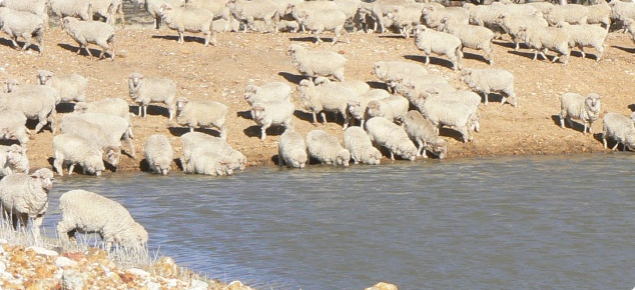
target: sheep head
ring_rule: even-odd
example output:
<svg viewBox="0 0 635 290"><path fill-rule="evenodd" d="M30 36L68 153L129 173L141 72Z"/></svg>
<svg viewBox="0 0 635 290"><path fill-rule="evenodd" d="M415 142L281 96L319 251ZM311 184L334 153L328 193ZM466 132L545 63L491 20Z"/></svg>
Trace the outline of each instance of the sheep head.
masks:
<svg viewBox="0 0 635 290"><path fill-rule="evenodd" d="M32 174L29 176L33 179L31 180L36 180L41 183L42 188L47 192L53 187L54 175L52 171L47 168L43 168L36 171Z"/></svg>
<svg viewBox="0 0 635 290"><path fill-rule="evenodd" d="M36 79L36 83L39 85L46 85L48 81L52 78L54 74L51 72L47 70L41 70L37 72L39 73L38 74Z"/></svg>
<svg viewBox="0 0 635 290"><path fill-rule="evenodd" d="M601 109L601 104L600 100L601 98L598 94L594 93L590 93L585 100L585 105L588 110L594 113L599 114Z"/></svg>
<svg viewBox="0 0 635 290"><path fill-rule="evenodd" d="M182 111L184 108L186 104L190 102L187 98L183 97L180 97L176 99L176 103L177 109L178 111Z"/></svg>
<svg viewBox="0 0 635 290"><path fill-rule="evenodd" d="M19 86L19 84L18 80L14 79L7 79L5 82L5 88L4 92L7 93L11 93L15 91L16 91Z"/></svg>

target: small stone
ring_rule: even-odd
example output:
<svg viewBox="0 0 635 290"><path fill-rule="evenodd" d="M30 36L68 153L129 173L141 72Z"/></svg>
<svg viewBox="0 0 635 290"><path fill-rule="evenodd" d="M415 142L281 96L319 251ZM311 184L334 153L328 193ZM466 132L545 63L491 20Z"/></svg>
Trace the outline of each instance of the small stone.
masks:
<svg viewBox="0 0 635 290"><path fill-rule="evenodd" d="M31 250L36 251L34 252L38 254L36 255L45 256L51 256L49 257L56 256L60 256L58 255L60 254L55 251L39 247L32 246L32 247L27 248L26 251Z"/></svg>
<svg viewBox="0 0 635 290"><path fill-rule="evenodd" d="M63 257L58 257L55 261L55 263L58 267L63 268L69 268L77 266L78 263L77 262L70 259L62 256Z"/></svg>

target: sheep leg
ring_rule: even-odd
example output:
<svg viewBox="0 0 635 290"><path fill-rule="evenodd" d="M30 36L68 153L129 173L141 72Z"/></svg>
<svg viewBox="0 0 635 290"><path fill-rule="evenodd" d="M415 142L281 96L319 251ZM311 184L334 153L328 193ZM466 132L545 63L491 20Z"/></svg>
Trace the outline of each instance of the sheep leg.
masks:
<svg viewBox="0 0 635 290"><path fill-rule="evenodd" d="M17 36L13 36L15 37L11 37L11 40L13 44L14 48L14 49L19 50L20 50L20 47L17 42Z"/></svg>
<svg viewBox="0 0 635 290"><path fill-rule="evenodd" d="M607 149L607 145L606 134L607 133L603 132L602 137L603 145L605 151Z"/></svg>
<svg viewBox="0 0 635 290"><path fill-rule="evenodd" d="M484 104L486 107L488 104L488 98L489 92L483 92Z"/></svg>
<svg viewBox="0 0 635 290"><path fill-rule="evenodd" d="M566 119L568 126L572 128L573 126L572 120L571 118L567 116Z"/></svg>
<svg viewBox="0 0 635 290"><path fill-rule="evenodd" d="M314 110L312 113L313 121L313 123L311 123L315 126L317 126L318 123L317 120L316 112Z"/></svg>
<svg viewBox="0 0 635 290"><path fill-rule="evenodd" d="M75 243L76 241L75 235L76 231L75 226L72 222L68 222L64 220L63 220L58 223L57 228L58 235L61 240L66 241L70 240L71 242Z"/></svg>
<svg viewBox="0 0 635 290"><path fill-rule="evenodd" d="M183 44L184 42L184 40L183 31L179 30L177 31L178 33L178 44Z"/></svg>
<svg viewBox="0 0 635 290"><path fill-rule="evenodd" d="M536 49L534 49L534 56L532 60L532 61L536 61L537 59L538 54L538 50Z"/></svg>
<svg viewBox="0 0 635 290"><path fill-rule="evenodd" d="M34 237L39 237L40 235L40 227L43 221L43 217L42 215L38 215L34 217L33 216L31 228L33 233Z"/></svg>
<svg viewBox="0 0 635 290"><path fill-rule="evenodd" d="M143 117L146 118L147 118L147 105L144 105L143 108Z"/></svg>
<svg viewBox="0 0 635 290"><path fill-rule="evenodd" d="M72 164L70 164L68 171L69 169L69 176L73 174L74 169L75 165L73 162Z"/></svg>
<svg viewBox="0 0 635 290"><path fill-rule="evenodd" d="M90 57L93 57L92 53L90 51L87 46L84 46L84 48L87 53Z"/></svg>
<svg viewBox="0 0 635 290"><path fill-rule="evenodd" d="M53 164L54 168L58 173L60 176L64 176L62 167L63 163L63 157L61 156L56 152L54 154L54 160Z"/></svg>
<svg viewBox="0 0 635 290"><path fill-rule="evenodd" d="M324 111L323 111L319 114L321 114L321 117L323 121L323 125L325 125L326 127L327 122L326 115Z"/></svg>
<svg viewBox="0 0 635 290"><path fill-rule="evenodd" d="M429 56L427 53L425 56L425 65L428 65L429 63Z"/></svg>
<svg viewBox="0 0 635 290"><path fill-rule="evenodd" d="M35 131L36 134L40 132L42 129L47 123L46 119L38 119L40 120L36 126Z"/></svg>
<svg viewBox="0 0 635 290"><path fill-rule="evenodd" d="M586 55L584 51L584 49L582 45L578 45L578 49L579 48L583 59L584 59Z"/></svg>
<svg viewBox="0 0 635 290"><path fill-rule="evenodd" d="M22 48L20 49L26 51L33 42L33 40L30 33L23 33L22 36L25 40L25 42Z"/></svg>
<svg viewBox="0 0 635 290"><path fill-rule="evenodd" d="M601 44L594 46L598 53L597 52L596 62L599 62L603 54L604 50L604 46Z"/></svg>
<svg viewBox="0 0 635 290"><path fill-rule="evenodd" d="M316 30L314 31L315 43L317 44L321 44L319 43L324 42L320 39L319 34L322 31Z"/></svg>
<svg viewBox="0 0 635 290"><path fill-rule="evenodd" d="M418 149L417 156L421 156L422 154L423 148L424 150L424 143L419 140L416 140L418 147Z"/></svg>
<svg viewBox="0 0 635 290"><path fill-rule="evenodd" d="M618 142L617 142L614 147L611 148L611 150L615 151L620 143Z"/></svg>
<svg viewBox="0 0 635 290"><path fill-rule="evenodd" d="M127 134L123 134L125 135L123 137L127 144L130 151L129 150L130 156L134 159L136 159L135 154L135 150L134 145L131 139Z"/></svg>
<svg viewBox="0 0 635 290"><path fill-rule="evenodd" d="M263 126L261 128L261 138L259 139L264 140L266 137L266 130L272 125L270 124L263 124Z"/></svg>
<svg viewBox="0 0 635 290"><path fill-rule="evenodd" d="M343 112L342 110L342 114L344 121L343 125L343 129L344 131L347 127L348 128L350 121L350 117L348 115L346 110L344 110Z"/></svg>

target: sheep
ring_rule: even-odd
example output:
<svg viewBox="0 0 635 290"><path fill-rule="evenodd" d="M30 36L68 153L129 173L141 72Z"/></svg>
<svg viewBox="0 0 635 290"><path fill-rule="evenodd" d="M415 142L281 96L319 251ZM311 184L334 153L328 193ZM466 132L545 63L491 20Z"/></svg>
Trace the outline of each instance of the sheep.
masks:
<svg viewBox="0 0 635 290"><path fill-rule="evenodd" d="M287 54L291 56L293 65L303 76L307 76L311 79L318 76L323 76L325 77L332 76L339 81L345 81L344 72L344 67L347 61L347 59L338 53L324 50L309 50L301 45L291 44Z"/></svg>
<svg viewBox="0 0 635 290"><path fill-rule="evenodd" d="M501 106L507 102L517 108L517 98L514 89L514 77L512 73L508 71L500 69L480 69L466 68L461 71L461 79L472 91L483 94L483 102L487 106L489 94L493 92L497 92L505 94L501 100Z"/></svg>
<svg viewBox="0 0 635 290"><path fill-rule="evenodd" d="M292 128L292 124L293 114L295 110L295 107L293 103L289 101L270 101L268 102L260 102L252 104L251 113L254 120L261 128L261 140L266 139L266 130L273 125L282 125L287 129Z"/></svg>
<svg viewBox="0 0 635 290"><path fill-rule="evenodd" d="M5 88L4 93L27 92L32 92L36 93L40 95L47 96L47 98L55 100L55 104L58 104L61 100L59 91L51 87L47 86L35 85L31 84L21 85L19 81L15 79L7 79L5 82Z"/></svg>
<svg viewBox="0 0 635 290"><path fill-rule="evenodd" d="M423 93L413 100L413 104L419 111L423 110L424 103L429 99L437 98L444 101L458 102L467 105L478 118L473 120L474 129L475 133L480 131L480 121L477 119L481 117L480 116L478 106L481 102L481 97L477 94L471 91L460 90L449 92L440 92L432 88L427 91Z"/></svg>
<svg viewBox="0 0 635 290"><path fill-rule="evenodd" d="M538 52L546 60L548 60L544 53L548 50L552 50L559 53L559 55L553 57L552 63L562 57L564 58L563 63L565 67L568 62L570 53L569 40L569 36L566 32L559 28L551 27L541 27L523 26L525 25L519 27L520 36L529 47L533 49L534 53L534 62L537 58Z"/></svg>
<svg viewBox="0 0 635 290"><path fill-rule="evenodd" d="M168 27L173 30L177 30L179 36L178 41L179 45L184 43L184 32L192 32L196 33L200 32L204 34L204 46L208 46L211 42L212 46L217 46L216 33L213 27L213 23L214 17L213 13L206 9L184 6L186 7L174 7L168 4L162 4L159 10L159 14Z"/></svg>
<svg viewBox="0 0 635 290"><path fill-rule="evenodd" d="M142 225L134 221L128 210L123 206L117 202L93 192L82 190L72 190L61 194L59 201L59 209L62 216L56 227L59 238L63 241L67 241L76 242L75 233L98 233L102 239L106 244L106 249L110 249L113 246L121 246L131 249L143 249L148 240L148 234Z"/></svg>
<svg viewBox="0 0 635 290"><path fill-rule="evenodd" d="M398 27L401 35L408 39L412 31L413 27L420 24L422 14L422 10L425 4L418 3L402 6L397 6L394 10L390 11L385 16L392 21L393 25Z"/></svg>
<svg viewBox="0 0 635 290"><path fill-rule="evenodd" d="M10 38L15 49L20 50L27 50L32 44L37 43L40 55L43 54L44 48L44 43L43 39L45 30L43 20L38 16L29 12L19 11L4 7L0 7L0 27ZM18 37L22 37L25 41L22 47L18 46L17 39Z"/></svg>
<svg viewBox="0 0 635 290"><path fill-rule="evenodd" d="M483 26L489 28L493 32L494 32L497 39L505 32L496 21L501 13L507 13L508 8L504 5L475 5L471 3L464 3L463 8L467 10L469 14L469 23L474 25Z"/></svg>
<svg viewBox="0 0 635 290"><path fill-rule="evenodd" d="M389 97L371 101L367 103L366 114L367 119L375 117L383 117L391 121L395 121L403 117L408 111L410 105L408 99L398 95L394 95Z"/></svg>
<svg viewBox="0 0 635 290"><path fill-rule="evenodd" d="M80 74L75 73L68 75L56 75L50 71L46 70L39 70L37 75L36 82L39 85L47 85L59 91L60 99L61 102L69 102L73 101L78 102L84 102L86 99L86 89L88 84L88 80Z"/></svg>
<svg viewBox="0 0 635 290"><path fill-rule="evenodd" d="M1 139L15 139L22 145L26 145L29 141L29 135L32 133L27 129L26 124L27 119L24 114L20 111L12 110L0 110L0 135Z"/></svg>
<svg viewBox="0 0 635 290"><path fill-rule="evenodd" d="M145 157L151 171L155 173L159 173L163 175L167 175L170 169L170 166L173 160L173 150L171 145L167 137L163 135L155 134L157 135L152 135L146 140L145 147Z"/></svg>
<svg viewBox="0 0 635 290"><path fill-rule="evenodd" d="M433 154L437 155L439 159L443 159L447 154L447 142L439 136L437 129L429 120L423 117L419 111L411 110L401 119L401 121L408 135L412 139L414 139L418 146L418 152L417 156L422 156L427 159L427 150L430 150Z"/></svg>
<svg viewBox="0 0 635 290"><path fill-rule="evenodd" d="M81 53L81 48L84 48L88 55L92 57L93 56L87 46L90 43L95 44L101 47L102 51L100 52L99 59L101 59L105 57L106 52L109 52L111 61L113 62L116 54L115 49L115 29L108 24L100 22L86 21L81 21L68 16L62 19L62 26L69 36L75 40L78 44L77 54Z"/></svg>
<svg viewBox="0 0 635 290"><path fill-rule="evenodd" d="M229 9L226 5L228 1L226 0L187 0L186 5L191 7L202 8L210 11L213 15L215 21L222 20L225 22L224 28L220 30L227 31L232 20ZM180 6L180 5L173 3L167 3L174 6Z"/></svg>
<svg viewBox="0 0 635 290"><path fill-rule="evenodd" d="M462 51L462 41L457 37L447 33L434 31L422 25L415 26L415 45L417 48L425 53L425 64L429 65L429 54L434 53L440 55L446 55L453 64L452 68L456 70L461 68L463 54Z"/></svg>
<svg viewBox="0 0 635 290"><path fill-rule="evenodd" d="M231 164L231 160L227 157L219 154L208 148L202 147L196 147L191 152L188 160L185 164L183 171L186 173L202 174L214 176L229 176L233 175L233 167Z"/></svg>
<svg viewBox="0 0 635 290"><path fill-rule="evenodd" d="M362 127L350 127L345 130L343 140L344 138L344 146L350 153L354 164L358 164L360 163L372 165L376 165L380 164L382 156L381 152L373 146L369 136Z"/></svg>
<svg viewBox="0 0 635 290"><path fill-rule="evenodd" d="M439 8L433 5L426 5L422 10L422 15L421 17L424 22L425 26L435 30L440 30L443 25L440 21L447 17L448 21L465 24L469 24L469 13L464 9L460 7Z"/></svg>
<svg viewBox="0 0 635 290"><path fill-rule="evenodd" d="M445 26L442 26L442 31L453 35L459 38L461 41L463 48L467 47L468 48L478 50L482 50L485 54L485 58L491 66L493 65L492 50L491 44L495 36L491 30L485 27L466 24L454 23L448 20L448 18L442 18L441 23Z"/></svg>
<svg viewBox="0 0 635 290"><path fill-rule="evenodd" d="M0 180L0 205L3 211L3 218L12 221L13 228L17 230L19 226L26 228L28 220L31 219L31 226L36 236L39 236L39 228L42 223L44 214L46 213L48 206L48 193L52 189L54 179L53 172L47 168L37 169L33 174L21 173L16 173L6 176Z"/></svg>
<svg viewBox="0 0 635 290"><path fill-rule="evenodd" d="M592 133L592 123L599 118L601 111L601 97L595 93L591 93L586 97L576 93L566 93L561 96L561 103L560 124L561 128L565 128L564 120L567 120L569 127L573 127L571 119L576 119L582 121L584 126L583 131L586 136L587 128L588 128L588 132Z"/></svg>
<svg viewBox="0 0 635 290"><path fill-rule="evenodd" d="M89 174L99 176L106 170L102 159L102 152L100 147L92 142L74 134L65 134L56 135L53 139L54 158L53 165L60 176L64 176L62 166L64 164L68 164L69 166L68 170L69 176L72 175L75 165L81 165L84 174Z"/></svg>
<svg viewBox="0 0 635 290"><path fill-rule="evenodd" d="M92 1L80 0L48 0L49 5L52 13L58 17L61 21L65 17L78 17L85 21L91 21L93 13L92 12Z"/></svg>
<svg viewBox="0 0 635 290"><path fill-rule="evenodd" d="M387 148L390 152L390 159L395 160L394 154L409 160L414 161L418 154L418 150L414 144L409 138L407 134L403 128L389 120L382 117L375 117L366 121L365 125L365 129L368 133L370 139L375 145Z"/></svg>
<svg viewBox="0 0 635 290"><path fill-rule="evenodd" d="M543 14L554 6L556 6L554 4L550 2L545 1L543 2L535 2L527 3L526 5L534 6L532 7L536 8L536 10L542 14Z"/></svg>
<svg viewBox="0 0 635 290"><path fill-rule="evenodd" d="M440 75L431 75L425 76L416 76L406 77L404 76L394 81L394 92L402 95L408 99L413 105L418 97L433 88L437 91L442 92L449 92L457 90L453 86L448 83L447 79Z"/></svg>
<svg viewBox="0 0 635 290"><path fill-rule="evenodd" d="M36 15L42 19L45 29L49 29L49 18L48 13L47 0L4 0L0 2L0 6L3 6L15 10L20 11L29 12Z"/></svg>
<svg viewBox="0 0 635 290"><path fill-rule="evenodd" d="M306 142L308 152L311 157L317 159L320 163L324 164L348 167L351 157L349 150L345 149L341 144L337 137L330 135L324 131L320 130L314 130L307 133Z"/></svg>
<svg viewBox="0 0 635 290"><path fill-rule="evenodd" d="M396 61L378 61L373 64L373 69L372 74L373 74L382 81L388 84L396 80L396 78L404 76L404 75L415 76L427 75L428 71L422 66L418 64L408 62ZM388 90L393 90L389 85Z"/></svg>
<svg viewBox="0 0 635 290"><path fill-rule="evenodd" d="M177 7L181 6L186 2L183 0L142 0L143 3L145 3L145 8L146 10L154 20L154 28L159 29L161 25L161 15L159 11L163 4L168 4L173 7Z"/></svg>
<svg viewBox="0 0 635 290"><path fill-rule="evenodd" d="M397 7L409 5L415 3L414 1L404 0L377 0L370 4L362 5L358 11L358 15L364 18L367 14L375 22L375 26L373 30L381 33L385 33L386 27L390 27L392 24L392 20L386 17L389 12L394 10Z"/></svg>
<svg viewBox="0 0 635 290"><path fill-rule="evenodd" d="M624 23L628 19L635 19L635 3L631 2L626 2L618 0L611 0L608 4L611 8L611 18L615 20Z"/></svg>
<svg viewBox="0 0 635 290"><path fill-rule="evenodd" d="M117 98L107 98L101 100L90 102L77 102L74 107L73 112L78 114L89 113L98 113L109 114L121 117L131 124L131 119L129 111L129 106L127 102L121 99ZM130 136L133 137L131 130Z"/></svg>
<svg viewBox="0 0 635 290"><path fill-rule="evenodd" d="M244 31L245 33L248 26L252 26L255 20L259 20L264 21L266 26L272 28L275 35L279 32L277 28L279 19L278 7L274 2L267 0L254 0L250 1L246 0L229 0L226 5L229 9L233 17L243 23L244 27L243 33Z"/></svg>
<svg viewBox="0 0 635 290"><path fill-rule="evenodd" d="M274 1L278 6L287 5L283 7L279 7L278 13L281 19L292 20L297 23L295 16L302 12L311 13L318 13L323 10L330 9L339 9L338 3L337 5L335 1L297 1L290 1L289 3L285 3L285 1ZM305 33L304 27L298 23L298 31L301 27Z"/></svg>
<svg viewBox="0 0 635 290"><path fill-rule="evenodd" d="M55 106L56 102L55 97L45 93L43 90L33 89L20 89L11 93L0 96L0 110L12 110L22 112L27 119L34 119L39 121L35 128L35 133L38 133L46 124L50 124L51 133L55 133L55 127L56 111Z"/></svg>
<svg viewBox="0 0 635 290"><path fill-rule="evenodd" d="M23 173L28 174L30 167L30 163L27 154L28 149L16 144L12 144L14 145L8 146L0 145L0 176L7 176L16 173Z"/></svg>
<svg viewBox="0 0 635 290"><path fill-rule="evenodd" d="M366 111L369 102L390 97L390 95L387 91L379 89L373 89L355 99L349 100L347 104L347 110L351 117L355 119L360 121L360 127L364 127L364 123L367 118Z"/></svg>
<svg viewBox="0 0 635 290"><path fill-rule="evenodd" d="M105 22L110 25L114 26L116 22L116 15L118 15L121 20L123 28L125 25L125 19L123 9L123 0L91 0L92 6L91 8L94 15L100 16L105 18Z"/></svg>
<svg viewBox="0 0 635 290"><path fill-rule="evenodd" d="M635 126L632 119L628 117L621 115L617 113L609 112L604 115L603 120L603 127L602 138L603 144L605 151L607 148L607 139L610 138L616 140L617 142L614 147L610 149L615 151L620 143L632 150L635 146Z"/></svg>
<svg viewBox="0 0 635 290"><path fill-rule="evenodd" d="M341 36L341 32L344 31L344 25L347 19L346 15L338 9L327 9L309 13L306 11L301 11L297 13L294 13L294 17L298 23L308 30L313 32L315 39L315 43L319 44L323 41L320 39L319 34L325 31L333 31L334 35L335 35L332 40L332 45L336 44L338 40ZM348 38L345 43L349 43Z"/></svg>
<svg viewBox="0 0 635 290"><path fill-rule="evenodd" d="M219 102L213 101L191 101L184 97L180 97L176 99L177 113L178 111L176 120L179 125L190 127L190 132L193 132L195 127L203 127L201 128L215 127L219 129L221 138L226 139L227 135L227 130L225 126L227 115L227 106Z"/></svg>
<svg viewBox="0 0 635 290"><path fill-rule="evenodd" d="M473 108L463 103L449 100L445 100L441 98L430 98L425 101L420 110L423 116L431 122L435 126L439 128L444 125L454 127L462 136L462 141L466 143L473 140L472 131L476 129L476 125L479 121L478 114L475 113Z"/></svg>
<svg viewBox="0 0 635 290"><path fill-rule="evenodd" d="M635 43L635 22L633 19L629 18L627 18L624 22L626 32L627 30L631 36L632 41Z"/></svg>
<svg viewBox="0 0 635 290"><path fill-rule="evenodd" d="M67 133L74 134L92 142L102 149L102 151L105 156L108 163L116 167L119 161L121 154L121 142L118 140L113 140L107 133L103 131L100 125L92 123L81 118L77 115L73 114L63 116L60 128L63 133Z"/></svg>
<svg viewBox="0 0 635 290"><path fill-rule="evenodd" d="M151 103L156 103L160 102L167 105L169 113L169 121L171 121L176 111L176 83L170 79L156 78L145 78L139 73L133 73L129 78L129 93L134 102L139 105L138 111L138 115L147 118L147 106Z"/></svg>
<svg viewBox="0 0 635 290"><path fill-rule="evenodd" d="M347 104L353 94L351 90L337 86L316 86L312 83L303 79L297 89L300 93L300 98L304 108L312 113L313 119L313 125L317 127L317 118L316 114L320 111L323 120L323 124L326 125L325 111L334 112L337 114L341 114L344 119L343 129L347 128L349 124L349 118L347 110Z"/></svg>
<svg viewBox="0 0 635 290"><path fill-rule="evenodd" d="M135 149L132 141L129 135L131 124L124 119L118 116L108 114L96 113L85 113L77 115L78 118L100 126L101 130L110 138L112 143L115 144L122 140L126 141L128 149L128 154L133 158L135 158Z"/></svg>
<svg viewBox="0 0 635 290"><path fill-rule="evenodd" d="M585 24L579 25L571 25L565 22L562 22L557 25L570 36L569 43L569 47L572 48L577 46L579 48L583 59L585 57L584 47L594 47L597 51L596 61L600 61L604 51L604 44L608 35L608 30L598 26Z"/></svg>
<svg viewBox="0 0 635 290"><path fill-rule="evenodd" d="M550 25L554 26L559 23L566 22L570 24L587 24L587 20L589 11L588 7L580 4L568 4L566 5L555 5L549 9L544 12L544 17Z"/></svg>
<svg viewBox="0 0 635 290"><path fill-rule="evenodd" d="M290 168L298 168L303 169L308 162L308 154L305 140L299 133L292 129L290 130L286 130L280 137L278 143L278 165L282 167L285 163Z"/></svg>
<svg viewBox="0 0 635 290"><path fill-rule="evenodd" d="M180 160L183 168L185 168L190 159L191 151L198 147L204 147L211 150L213 152L225 157L229 158L232 169L244 170L246 166L247 160L245 156L238 151L233 149L224 139L198 132L190 132L181 136L181 140L183 147L182 153L183 155Z"/></svg>
<svg viewBox="0 0 635 290"><path fill-rule="evenodd" d="M261 86L251 85L245 86L244 93L244 99L248 102L250 106L257 102L268 101L290 101L293 91L291 87L286 83L282 82L270 82L272 83L267 83Z"/></svg>
<svg viewBox="0 0 635 290"><path fill-rule="evenodd" d="M610 5L604 0L598 0L596 4L588 6L588 11L587 24L599 24L605 28L608 32L611 24L611 16L612 10Z"/></svg>
<svg viewBox="0 0 635 290"><path fill-rule="evenodd" d="M515 44L515 51L518 51L520 42L524 41L522 40L520 33L520 27L524 25L526 26L543 27L548 27L548 23L542 16L536 15L522 15L518 16L507 13L499 15L496 21L497 24L504 29L504 31L510 35Z"/></svg>
<svg viewBox="0 0 635 290"><path fill-rule="evenodd" d="M316 77L314 81L315 85L319 86L332 85L342 87L349 90L353 92L354 96L359 96L369 91L370 87L366 82L358 80L352 80L340 82L333 82L329 79L325 77Z"/></svg>

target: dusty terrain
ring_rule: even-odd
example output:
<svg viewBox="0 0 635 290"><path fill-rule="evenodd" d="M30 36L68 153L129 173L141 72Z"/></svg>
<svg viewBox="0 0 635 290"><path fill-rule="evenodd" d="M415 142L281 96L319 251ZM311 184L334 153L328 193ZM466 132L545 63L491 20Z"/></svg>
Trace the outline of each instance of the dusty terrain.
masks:
<svg viewBox="0 0 635 290"><path fill-rule="evenodd" d="M412 40L393 35L363 34L348 34L349 43L315 45L307 34L281 33L277 35L254 33L218 33L218 46L203 47L200 35L189 34L184 45L177 44L175 32L162 27L159 31L138 23L117 31L117 57L114 61L91 58L84 54L75 55L76 43L58 27L47 31L45 53L39 56L36 51L22 52L14 50L6 38L0 39L0 79L15 77L27 83L34 83L37 70L47 69L60 74L76 72L89 78L88 101L111 97L122 98L131 104L131 111L136 113L137 107L128 96L127 78L131 73L138 72L149 77L166 77L178 82L178 95L197 100L217 100L229 106L228 142L247 156L251 165L273 164L273 158L277 153L277 141L283 130L275 128L269 129L266 141L259 140L259 128L244 114L250 107L242 98L243 86L252 83L259 85L270 81L285 81L294 86L301 79L285 52L291 43L302 43L310 47L336 51L347 57L346 78L368 81L373 87L383 87L371 73L373 62L381 60L398 60L422 63L423 58ZM634 74L633 59L634 45L627 34L611 32L607 41L607 49L600 63L594 60L594 49L586 49L591 58L581 59L579 53L574 52L567 67L542 60L532 61L532 55L526 47L515 53L508 37L494 43L495 68L507 69L515 75L519 106L515 108L509 105L500 106L497 102L499 96L493 96L489 106L481 108L481 132L475 134L474 143L462 144L453 130L444 129L440 132L449 140L449 158L534 154L553 154L603 151L601 139L602 121L593 124L594 135L582 135L580 126L564 129L558 127L559 97L563 92L596 93L602 95L603 111L612 111L626 115L631 112ZM169 136L175 151L175 159L181 155L179 136L188 130L168 123L167 110L162 105L149 107L147 119L133 118L137 159L123 156L119 170L138 170L142 163L144 142L150 134L163 134ZM50 166L52 159L52 133L47 130L38 134L28 145L32 168ZM459 81L459 73L451 70L449 61L434 56L428 68L432 73L445 75L457 88L467 88ZM309 117L296 99L297 110L294 125L303 135L314 128ZM464 67L484 68L488 66L478 51L465 49ZM342 136L342 124L330 122L326 125L317 127L337 136ZM58 120L72 109L72 105L63 105L59 108ZM29 121L28 125L32 130L35 124ZM216 135L216 130L203 130Z"/></svg>

